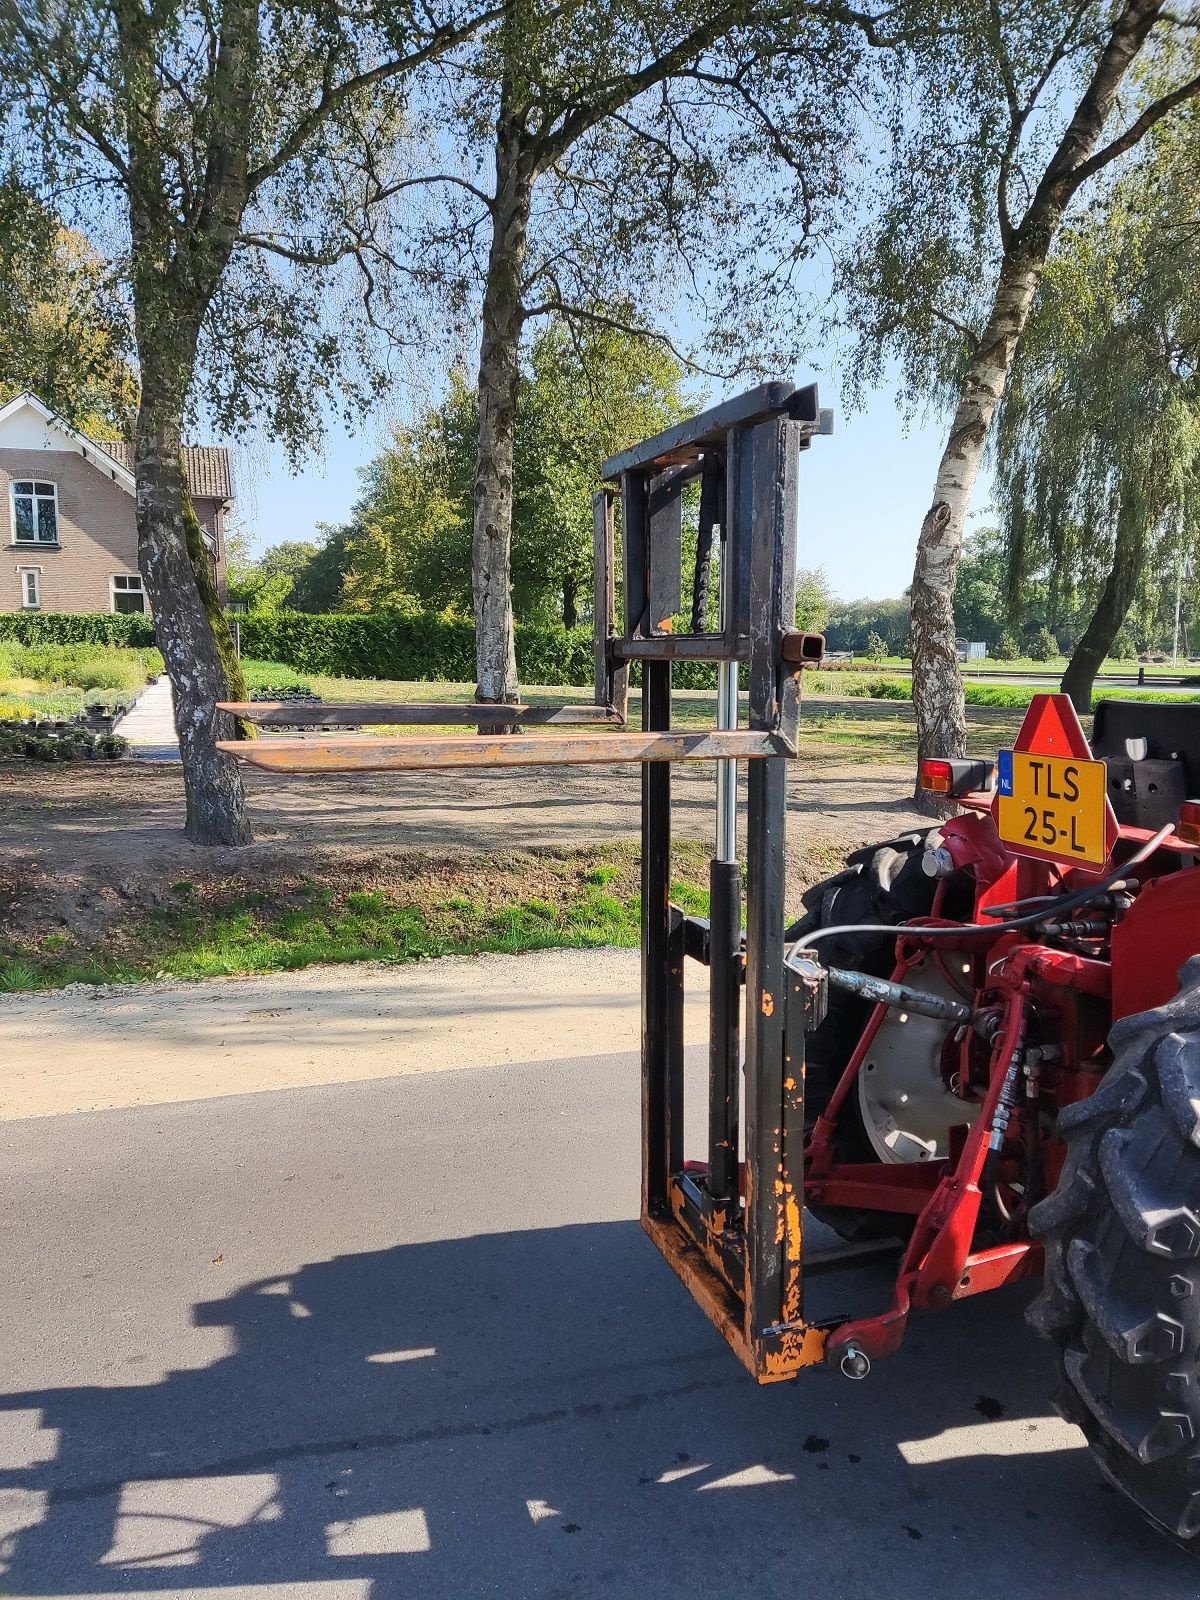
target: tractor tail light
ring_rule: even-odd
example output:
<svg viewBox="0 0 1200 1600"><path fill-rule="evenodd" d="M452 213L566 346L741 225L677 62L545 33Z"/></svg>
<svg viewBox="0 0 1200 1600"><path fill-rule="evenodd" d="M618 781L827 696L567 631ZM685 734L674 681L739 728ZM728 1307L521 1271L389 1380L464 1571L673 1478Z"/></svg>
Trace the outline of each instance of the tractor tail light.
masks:
<svg viewBox="0 0 1200 1600"><path fill-rule="evenodd" d="M1189 844L1200 846L1200 800L1189 800L1182 805L1176 833L1180 841Z"/></svg>
<svg viewBox="0 0 1200 1600"><path fill-rule="evenodd" d="M926 760L922 763L920 771L920 788L929 792L948 795L952 792L953 782L953 771L951 761L939 760Z"/></svg>
<svg viewBox="0 0 1200 1600"><path fill-rule="evenodd" d="M927 759L921 765L919 782L922 790L936 794L956 798L990 788L993 779L994 765L991 761L967 760Z"/></svg>

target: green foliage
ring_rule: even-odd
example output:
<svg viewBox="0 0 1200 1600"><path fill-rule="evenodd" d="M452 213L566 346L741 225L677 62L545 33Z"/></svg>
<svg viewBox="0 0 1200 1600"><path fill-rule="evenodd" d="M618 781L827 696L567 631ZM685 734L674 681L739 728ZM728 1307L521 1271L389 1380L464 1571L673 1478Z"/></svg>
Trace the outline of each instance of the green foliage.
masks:
<svg viewBox="0 0 1200 1600"><path fill-rule="evenodd" d="M1021 652L1019 643L1010 631L1006 630L1000 633L996 640L989 648L989 653L992 658L998 661L1011 661L1019 657Z"/></svg>
<svg viewBox="0 0 1200 1600"><path fill-rule="evenodd" d="M131 363L134 355L131 325L108 266L82 235L63 226L58 217L11 170L0 178L0 404L28 389L59 415L97 440L120 438L128 431L137 402L137 382Z"/></svg>
<svg viewBox="0 0 1200 1600"><path fill-rule="evenodd" d="M796 599L795 626L802 631L824 633L829 622L832 609L836 603L823 568L798 568L796 575Z"/></svg>
<svg viewBox="0 0 1200 1600"><path fill-rule="evenodd" d="M472 622L442 616L391 613L315 615L283 612L272 615L249 615L241 619L243 653L259 665L246 667L249 688L258 691L265 661L276 682L296 671L343 678L470 683L475 678L475 634ZM530 684L587 686L595 679L592 630L519 623L516 627L517 658L522 680ZM678 663L673 676L677 688L715 688L715 667L709 662Z"/></svg>
<svg viewBox="0 0 1200 1600"><path fill-rule="evenodd" d="M122 649L84 644L30 644L0 643L0 679L25 679L71 686L85 690L138 690L149 678L162 672L163 663L158 651L151 649Z"/></svg>
<svg viewBox="0 0 1200 1600"><path fill-rule="evenodd" d="M828 649L832 651L850 651L859 655L866 653L869 636L873 633L884 641L886 655L899 657L908 655L910 619L908 598L878 601L864 600L832 602L825 632Z"/></svg>
<svg viewBox="0 0 1200 1600"><path fill-rule="evenodd" d="M895 700L911 700L911 680L903 678L871 677L854 673L848 673L835 678L819 677L813 686L819 693L826 693L853 698Z"/></svg>
<svg viewBox="0 0 1200 1600"><path fill-rule="evenodd" d="M365 615L344 614L321 616L285 612L270 616L248 616L242 620L243 650L257 660L268 659L300 670L329 676L434 681L471 682L475 674L475 634L472 622L438 616L384 612ZM534 683L588 683L593 675L591 631L517 625L517 650L523 678Z"/></svg>
<svg viewBox="0 0 1200 1600"><path fill-rule="evenodd" d="M258 698L282 698L312 695L312 685L306 681L298 679L293 669L284 663L251 659L243 656L241 662L244 680L249 693Z"/></svg>
<svg viewBox="0 0 1200 1600"><path fill-rule="evenodd" d="M592 564L592 499L600 463L626 446L669 425L685 413L680 364L661 344L604 328L571 337L563 324L554 320L531 341L523 364L518 401L514 471L515 487L512 574L514 613L520 621L573 627L590 607ZM461 370L454 371L445 400L395 435L392 445L363 473L363 493L347 526L332 533L325 550L312 555L300 571L310 575L322 557L341 561L340 606L350 611L446 612L457 617L471 615L472 494L478 421L476 394Z"/></svg>
<svg viewBox="0 0 1200 1600"><path fill-rule="evenodd" d="M87 759L118 759L128 751L128 742L122 737L111 734L96 735L81 725L55 729L44 721L32 729L25 725L28 719L11 715L0 700L0 758L20 759L50 763L69 763ZM54 949L47 940L44 948Z"/></svg>
<svg viewBox="0 0 1200 1600"><path fill-rule="evenodd" d="M133 614L32 612L28 613L0 613L0 640L11 640L24 644L83 644L140 647L154 645L154 622L147 615Z"/></svg>
<svg viewBox="0 0 1200 1600"><path fill-rule="evenodd" d="M227 589L229 601L250 610L270 613L285 609L307 609L295 605L294 594L298 577L309 569L318 556L320 546L310 541L285 541L267 550L261 558L254 559L249 556L244 534L233 534L226 538Z"/></svg>
<svg viewBox="0 0 1200 1600"><path fill-rule="evenodd" d="M561 320L551 320L531 342L518 401L513 546L514 611L519 619L576 625L585 606L590 611L592 576L592 495L600 486L598 471L603 460L681 419L687 413L680 362L659 342L603 327L569 329Z"/></svg>
<svg viewBox="0 0 1200 1600"><path fill-rule="evenodd" d="M868 635L866 647L866 656L878 665L888 654L888 648L883 638L876 631L871 631Z"/></svg>
<svg viewBox="0 0 1200 1600"><path fill-rule="evenodd" d="M1007 596L1006 592L1007 560L1003 536L992 527L970 532L964 540L954 595L954 611L957 635L972 641L984 641L989 647L989 653L1003 630L1007 613Z"/></svg>
<svg viewBox="0 0 1200 1600"><path fill-rule="evenodd" d="M1059 646L1056 638L1049 628L1043 625L1032 632L1026 643L1025 652L1028 658L1036 662L1044 662L1056 659L1060 656Z"/></svg>
<svg viewBox="0 0 1200 1600"><path fill-rule="evenodd" d="M474 466L474 437L477 426L475 398L461 369L451 374L449 393L441 406L429 409L413 426L397 430L392 445L363 472L363 492L348 526L339 532L343 564L341 607L351 611L444 612L471 615L471 491Z"/></svg>
<svg viewBox="0 0 1200 1600"><path fill-rule="evenodd" d="M1056 627L1069 617L1071 642L1084 638L1079 663L1171 644L1176 574L1185 572L1200 544L1200 233L1200 113L1189 107L1146 139L1135 160L1110 181L1090 209L1065 230L1048 266L1018 353L997 441L997 501L1008 548L1010 594L1022 601L1039 585L1043 597L1030 608ZM1196 619L1194 582L1182 584L1184 627Z"/></svg>

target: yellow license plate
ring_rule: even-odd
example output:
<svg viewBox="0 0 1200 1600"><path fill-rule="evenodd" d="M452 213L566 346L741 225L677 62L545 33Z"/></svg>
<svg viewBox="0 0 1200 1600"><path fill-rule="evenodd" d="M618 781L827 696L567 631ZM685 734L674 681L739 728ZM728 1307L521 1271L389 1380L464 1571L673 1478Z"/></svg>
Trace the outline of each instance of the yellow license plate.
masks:
<svg viewBox="0 0 1200 1600"><path fill-rule="evenodd" d="M1017 853L1101 867L1108 859L1106 769L1102 761L1057 757L1014 751L1002 756L1000 789L996 806L996 821L999 837Z"/></svg>

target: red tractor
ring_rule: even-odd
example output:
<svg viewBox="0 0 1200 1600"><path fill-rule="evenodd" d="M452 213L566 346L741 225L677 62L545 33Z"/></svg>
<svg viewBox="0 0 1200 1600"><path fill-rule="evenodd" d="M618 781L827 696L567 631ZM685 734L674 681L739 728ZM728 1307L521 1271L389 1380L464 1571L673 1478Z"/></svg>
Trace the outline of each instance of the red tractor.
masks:
<svg viewBox="0 0 1200 1600"><path fill-rule="evenodd" d="M1081 1427L1103 1472L1155 1522L1182 1542L1200 1541L1200 873L1200 804L1185 797L1200 788L1200 706L1105 702L1095 714L1094 757L1064 696L1036 697L1013 752L1002 753L994 790L992 763L925 762L921 784L957 802L963 813L932 830L857 853L838 876L809 891L788 960L814 988L827 984L827 1012L806 1038L808 1122L804 1190L809 1209L855 1243L898 1234L904 1246L892 1303L882 1313L831 1331L825 1354L854 1378L900 1343L908 1316L1040 1271L1045 1275L1028 1320L1058 1351L1061 1414Z"/></svg>
<svg viewBox="0 0 1200 1600"><path fill-rule="evenodd" d="M630 662L641 663L643 728L661 739L642 771L643 1226L756 1379L770 1384L822 1362L856 1379L901 1343L910 1315L1044 1273L1031 1319L1059 1350L1062 1412L1083 1428L1105 1473L1166 1531L1200 1547L1200 872L1200 705L1106 702L1095 715L1094 754L1066 697L1037 695L1018 739L996 762L928 761L920 781L961 813L932 830L857 853L839 875L808 892L804 919L786 928L784 834L788 824L786 770L798 754L801 673L823 644L793 630L796 551L805 536L799 454L831 426L812 389L769 384L613 458L603 475L619 486L623 536L623 626L611 616L611 496L597 499L597 699L622 708ZM695 660L718 662L718 729L688 753L746 760L744 833L732 759L719 760L710 918L694 918L670 903L672 667ZM709 967L708 1149L684 1152L682 998L688 960ZM899 1257L892 1294L868 1314L823 1321L805 1314L805 1280L891 1251ZM681 498L689 481L700 487L690 633L679 626ZM814 1252L805 1242L805 1207L843 1236L844 1249ZM707 563L719 540L720 609L713 631ZM747 731L739 734L739 676L747 691Z"/></svg>

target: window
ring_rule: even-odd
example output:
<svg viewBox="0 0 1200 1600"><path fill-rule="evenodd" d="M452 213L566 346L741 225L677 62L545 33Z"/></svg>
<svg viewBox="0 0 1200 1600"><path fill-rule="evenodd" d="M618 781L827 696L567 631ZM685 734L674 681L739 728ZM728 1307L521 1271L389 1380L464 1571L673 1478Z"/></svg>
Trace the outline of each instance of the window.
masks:
<svg viewBox="0 0 1200 1600"><path fill-rule="evenodd" d="M18 572L21 589L21 600L23 609L40 609L40 568L19 568Z"/></svg>
<svg viewBox="0 0 1200 1600"><path fill-rule="evenodd" d="M141 576L134 574L114 574L111 579L112 597L112 611L120 613L145 613L146 607Z"/></svg>
<svg viewBox="0 0 1200 1600"><path fill-rule="evenodd" d="M29 480L19 480L12 483L14 515L14 540L18 543L53 545L58 543L58 514L56 485L52 482Z"/></svg>

